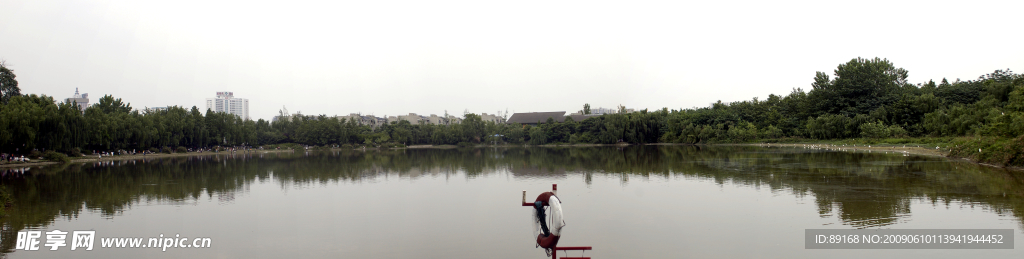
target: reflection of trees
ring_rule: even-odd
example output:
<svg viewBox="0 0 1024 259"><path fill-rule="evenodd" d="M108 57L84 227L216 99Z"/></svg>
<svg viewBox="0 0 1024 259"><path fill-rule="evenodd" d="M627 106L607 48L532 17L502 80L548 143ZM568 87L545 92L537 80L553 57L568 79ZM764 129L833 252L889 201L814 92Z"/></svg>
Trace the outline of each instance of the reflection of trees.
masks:
<svg viewBox="0 0 1024 259"><path fill-rule="evenodd" d="M1019 218L1024 216L1024 181L1018 173L937 158L863 153L832 152L816 150L744 147L632 146L623 148L613 147L472 149L417 149L361 152L315 152L309 153L168 158L144 161L123 161L110 165L74 164L33 169L24 174L4 174L2 183L15 195L15 206L3 223L0 238L3 252L10 252L16 242L16 232L27 227L43 227L59 217L76 217L84 207L110 218L144 201L181 202L216 196L221 202L229 202L252 182L273 179L285 189L289 186L322 184L332 182L357 182L387 175L413 178L427 176L455 176L460 171L470 178L498 172L509 172L515 177L546 178L562 178L570 174L582 174L588 183L593 174L619 175L624 183L631 177L668 177L681 175L690 178L709 179L717 183L769 188L773 191L787 191L799 196L814 195L821 216L837 216L843 223L859 228L893 224L910 213L912 199L924 199L937 203L961 202L985 206L999 213L1010 213Z"/></svg>
<svg viewBox="0 0 1024 259"><path fill-rule="evenodd" d="M756 186L767 186L773 190L787 189L797 195L813 194L822 216L835 215L846 224L859 228L888 225L909 214L911 201L918 198L947 203L954 201L983 204L1000 213L1011 213L1019 218L1024 216L1023 182L1018 173L966 163L947 161L943 159L901 155L797 150L799 152L774 153L775 149L764 149L741 147L707 148L702 152L690 152L685 149L664 149L679 153L675 156L688 160L671 162L672 171L714 180L719 183L729 182L734 184Z"/></svg>

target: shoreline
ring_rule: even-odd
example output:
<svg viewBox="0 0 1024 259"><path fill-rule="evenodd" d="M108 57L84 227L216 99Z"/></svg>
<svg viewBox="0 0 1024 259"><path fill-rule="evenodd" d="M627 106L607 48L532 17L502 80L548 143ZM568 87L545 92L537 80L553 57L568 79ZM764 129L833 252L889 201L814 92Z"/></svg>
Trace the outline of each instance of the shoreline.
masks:
<svg viewBox="0 0 1024 259"><path fill-rule="evenodd" d="M295 152L291 149L283 149L279 150L256 150L252 152L239 152L231 153L230 151L220 152L201 152L173 153L171 154L161 153L141 155L121 155L107 156L100 158L96 155L91 155L80 157L71 158L68 164L75 163L91 163L105 161L116 161L175 157L193 157L230 154L245 154L249 153L253 154L268 153L272 153ZM60 162L56 162L44 160L36 160L37 162L34 161L25 163L8 163L0 164L0 168L15 167L26 167L50 165L61 164Z"/></svg>
<svg viewBox="0 0 1024 259"><path fill-rule="evenodd" d="M465 147L466 148L479 148L506 147L587 147L610 146L618 146L641 145L654 145L656 143L640 144L623 144L618 144L550 144L538 145L520 144L480 145L476 145ZM455 145L413 145L405 147L407 149L439 149L460 148L459 146ZM678 145L675 143L657 143L661 145ZM393 149L403 149L401 148L390 148ZM689 144L677 144L679 145L687 145Z"/></svg>
<svg viewBox="0 0 1024 259"><path fill-rule="evenodd" d="M67 163L91 163L105 161L117 161L158 158L175 157L192 157L216 155L231 154L229 150L224 152L201 152L173 153L171 154L161 153L142 155L116 155L99 158L95 155L90 155L82 157L74 157ZM535 145L513 145L509 144L501 145L475 145L465 148L513 147L585 147L608 146L627 146L630 144L623 144L557 144ZM331 148L329 151L340 151L345 150L358 151L381 150L416 149L455 149L460 147L456 145L412 145L406 147L384 148L354 148L350 149L338 148ZM6 163L0 164L0 168L23 167L30 167L62 164L60 162L56 162L40 159L34 159L30 162L16 163ZM257 154L293 152L297 150L291 149L257 150L251 154ZM304 151L328 151L320 149L310 149ZM662 145L676 145L676 143L662 143ZM248 152L236 152L235 154L245 154Z"/></svg>
<svg viewBox="0 0 1024 259"><path fill-rule="evenodd" d="M800 148L823 149L842 151L866 151L889 152L895 152L907 154L930 156L936 156L954 159L948 156L948 150L940 148L936 149L921 147L917 147L920 145L913 145L913 147L906 145L845 145L823 144L817 143L813 144L809 143L760 143L758 144L712 144L715 145L726 145L772 147L795 147Z"/></svg>
<svg viewBox="0 0 1024 259"><path fill-rule="evenodd" d="M789 147L833 150L847 152L861 151L886 152L893 152L911 155L917 155L939 157L945 158L951 160L960 160L991 167L1000 168L1017 171L1024 171L1024 167L1006 166L979 162L963 157L951 157L949 149L941 148L932 148L920 147L916 143L913 148L908 145L844 145L824 144L796 143L763 143L759 144L711 144L714 145L754 146L767 147Z"/></svg>
<svg viewBox="0 0 1024 259"><path fill-rule="evenodd" d="M966 158L950 157L948 149L941 147L937 149L922 147L918 144L912 145L863 145L849 144L843 145L812 143L723 143L721 144L697 144L711 146L747 146L770 147L781 147L823 149L848 152L866 151L873 152L891 152L916 155L939 157L955 160L962 160L982 165L1015 170L1024 170L1022 167L1003 166L978 162ZM170 154L162 153L142 155L117 155L98 158L94 155L84 157L72 158L69 163L89 163L105 161L116 161L174 157L194 157L229 154L258 154L296 152L292 149L273 150L255 150L251 152L202 152L174 153ZM557 144L535 145L475 145L467 148L516 147L589 147L612 146L647 145L655 146L666 145L690 146L695 144L669 143L625 144L619 143L617 144ZM410 149L450 149L461 148L456 145L412 145L407 147L391 148L381 148L351 149L355 151ZM0 164L0 168L41 166L61 164L53 161L37 160L41 162L15 163L8 163ZM331 148L330 151L341 151L343 148Z"/></svg>

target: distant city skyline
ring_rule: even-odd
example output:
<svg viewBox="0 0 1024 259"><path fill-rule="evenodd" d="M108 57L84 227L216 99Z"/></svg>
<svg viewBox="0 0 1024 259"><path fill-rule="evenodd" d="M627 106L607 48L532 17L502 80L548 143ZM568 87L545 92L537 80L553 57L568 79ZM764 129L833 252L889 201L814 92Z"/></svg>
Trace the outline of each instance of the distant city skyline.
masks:
<svg viewBox="0 0 1024 259"><path fill-rule="evenodd" d="M780 1L700 2L672 1L658 2L526 1L509 4L495 2L431 1L375 1L367 2L188 0L170 2L77 0L69 1L9 0L0 11L0 56L15 73L23 94L45 94L62 101L77 87L95 99L110 94L140 108L174 106L203 108L212 91L230 91L251 100L250 118L270 120L282 106L311 115L342 115L358 113L386 116L413 113L421 114L518 112L579 111L586 102L593 107L647 109L704 107L719 100L725 103L788 94L795 88L810 89L816 70L831 74L837 65L858 57L884 58L909 71L909 82L970 80L998 69L1024 69L1024 49L1017 46L1023 36L1006 32L1019 22L1016 10L1024 9L1023 1L974 1L944 2L895 1L827 2Z"/></svg>

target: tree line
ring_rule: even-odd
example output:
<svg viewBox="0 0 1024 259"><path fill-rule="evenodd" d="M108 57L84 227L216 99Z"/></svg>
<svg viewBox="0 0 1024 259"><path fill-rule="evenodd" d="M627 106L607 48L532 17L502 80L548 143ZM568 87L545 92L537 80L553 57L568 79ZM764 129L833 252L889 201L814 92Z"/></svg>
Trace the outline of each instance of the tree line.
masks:
<svg viewBox="0 0 1024 259"><path fill-rule="evenodd" d="M230 114L173 106L161 111L140 111L118 98L108 95L81 112L73 103L58 102L48 95L21 95L12 70L0 66L0 151L8 153L26 153L31 150L53 150L66 153L83 151L142 150L167 147L205 148L217 146L255 146L286 143L323 146L361 146L480 143L544 144L559 143L701 143L766 141L794 138L817 139L983 136L1017 138L1024 135L1024 77L1009 70L998 70L974 80L907 83L908 72L885 59L856 58L839 65L832 74L816 72L809 92L797 87L786 96L771 94L764 100L757 99L727 103L717 102L708 107L672 110L667 109L610 114L574 121L570 116L560 122L551 117L537 125L499 124L483 121L476 114L467 114L461 123L449 125L414 124L404 121L393 122L374 127L323 115L307 116L302 115L274 122L245 120ZM582 110L589 114L588 103Z"/></svg>
<svg viewBox="0 0 1024 259"><path fill-rule="evenodd" d="M740 142L758 139L799 138L822 139L926 137L989 136L1016 138L1024 134L1024 77L1009 70L997 70L973 80L950 82L944 79L938 84L933 81L917 84L907 83L907 70L893 66L888 60L876 58L870 59L857 58L838 66L832 78L823 72L817 72L810 92L797 88L785 96L771 95L765 100L754 99L726 104L719 102L708 107L672 111L667 123L668 130L661 142L697 143L707 141L721 141Z"/></svg>

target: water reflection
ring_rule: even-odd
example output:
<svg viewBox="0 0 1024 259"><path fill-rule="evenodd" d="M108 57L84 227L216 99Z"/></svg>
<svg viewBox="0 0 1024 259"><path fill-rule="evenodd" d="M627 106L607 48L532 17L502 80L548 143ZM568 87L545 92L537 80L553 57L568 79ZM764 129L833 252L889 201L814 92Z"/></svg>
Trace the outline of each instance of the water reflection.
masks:
<svg viewBox="0 0 1024 259"><path fill-rule="evenodd" d="M958 203L982 206L1001 215L1011 215L1019 220L1024 214L1024 181L1020 173L939 158L887 153L856 153L794 148L661 146L624 147L440 149L227 154L220 155L74 164L33 168L0 168L4 186L15 195L14 208L4 220L0 234L0 251L7 253L13 250L17 232L23 229L44 227L59 218L75 218L85 210L98 212L107 217L115 217L135 206L154 203L186 203L204 199L215 199L222 204L230 204L239 196L246 195L251 184L272 181L282 188L301 188L331 183L371 181L380 177L399 177L413 179L426 176L461 177L472 178L504 171L519 179L563 179L579 174L589 186L594 174L618 177L620 185L628 185L632 179L661 178L667 179L682 178L712 181L716 183L769 189L774 192L787 192L799 197L814 197L820 217L834 217L852 228L868 228L898 224L910 217L912 201L927 200L936 205Z"/></svg>

